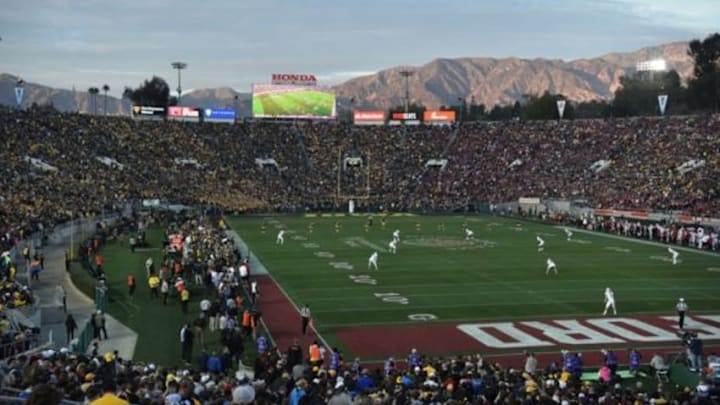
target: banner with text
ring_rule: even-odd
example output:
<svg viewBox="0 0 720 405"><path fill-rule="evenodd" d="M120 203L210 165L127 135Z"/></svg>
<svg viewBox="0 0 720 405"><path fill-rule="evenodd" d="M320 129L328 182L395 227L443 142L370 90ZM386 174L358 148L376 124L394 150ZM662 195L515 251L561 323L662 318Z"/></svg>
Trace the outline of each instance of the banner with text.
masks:
<svg viewBox="0 0 720 405"><path fill-rule="evenodd" d="M390 125L399 125L403 124L408 125L418 125L420 122L415 112L394 112L391 116L392 119L387 123Z"/></svg>
<svg viewBox="0 0 720 405"><path fill-rule="evenodd" d="M313 74L298 74L276 73L272 73L272 84L283 85L294 85L313 86L317 85L317 77Z"/></svg>
<svg viewBox="0 0 720 405"><path fill-rule="evenodd" d="M454 110L441 111L439 110L431 110L423 112L423 121L426 123L453 123L456 119L456 114Z"/></svg>
<svg viewBox="0 0 720 405"><path fill-rule="evenodd" d="M203 118L204 122L227 123L234 123L236 119L236 111L232 109L223 109L211 108L207 108L203 110L204 114Z"/></svg>
<svg viewBox="0 0 720 405"><path fill-rule="evenodd" d="M380 110L354 110L353 113L353 121L355 125L383 125L385 122L385 112Z"/></svg>
<svg viewBox="0 0 720 405"><path fill-rule="evenodd" d="M193 107L170 106L167 110L167 116L169 120L189 122L199 122L200 118L200 113L198 109Z"/></svg>
<svg viewBox="0 0 720 405"><path fill-rule="evenodd" d="M165 116L165 107L143 106L133 106L131 111L133 119L138 120L152 120L159 121L164 120Z"/></svg>

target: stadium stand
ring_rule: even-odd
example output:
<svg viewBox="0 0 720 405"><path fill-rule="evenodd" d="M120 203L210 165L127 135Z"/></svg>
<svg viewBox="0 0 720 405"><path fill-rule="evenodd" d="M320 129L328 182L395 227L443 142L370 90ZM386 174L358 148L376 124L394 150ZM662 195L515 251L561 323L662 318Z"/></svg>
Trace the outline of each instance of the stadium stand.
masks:
<svg viewBox="0 0 720 405"><path fill-rule="evenodd" d="M122 119L4 110L0 116L0 135L5 141L5 158L0 177L3 251L38 231L46 232L71 219L92 218L103 212L116 211L127 199L152 199L213 207L232 212L282 212L337 209L337 194L369 197L361 203L390 210L462 210L473 204L506 202L530 195L541 198L583 198L596 208L678 210L701 216L719 212L720 144L720 119L716 116L649 118L555 122L489 122L433 127L358 127L337 123L242 123L231 126L143 123ZM3 342L13 343L1 352L8 361L2 373L2 394L34 403L58 403L62 398L80 403L114 393L131 403L216 403L293 404L556 403L710 403L718 397L716 370L707 370L709 378L696 386L669 392L661 387L621 386L617 377L583 380L582 373L555 365L533 371L514 370L476 357L422 358L416 368L391 364L373 371L326 356L326 361L314 364L297 359L297 350L285 352L272 347L257 359L252 380L242 372L235 374L234 327L222 338L227 350L219 370L209 371L206 363L167 368L124 360L110 353L94 357L65 350L24 354L26 332L0 319ZM203 248L216 254L219 268L240 259L214 228L198 232L198 218L186 218L167 231L204 241ZM689 244L679 227L660 229L624 221L590 223L592 229ZM31 294L13 279L12 261L3 267L2 307L20 306L32 300ZM229 316L238 316L228 302L240 286L219 275L214 285L220 298L216 305ZM197 267L186 261L179 274L168 274L168 281L174 285L178 276L192 281ZM180 259L169 254L162 267L172 268ZM427 164L429 160L445 161L444 165ZM705 247L718 248L716 239ZM346 163L353 170L337 170Z"/></svg>

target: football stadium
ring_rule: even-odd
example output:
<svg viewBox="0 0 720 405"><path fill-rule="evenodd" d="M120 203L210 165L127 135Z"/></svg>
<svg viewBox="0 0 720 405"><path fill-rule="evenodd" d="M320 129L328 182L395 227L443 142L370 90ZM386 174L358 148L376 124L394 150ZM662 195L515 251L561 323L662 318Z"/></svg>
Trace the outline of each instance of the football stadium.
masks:
<svg viewBox="0 0 720 405"><path fill-rule="evenodd" d="M75 110L42 101L43 88L13 76L10 86L0 79L0 96L12 101L0 107L0 133L4 146L0 195L2 233L0 237L0 404L399 404L712 404L720 402L720 85L720 33L688 44L692 75L683 80L658 61L636 60L637 72L623 74L611 100L573 100L558 93L521 97L514 103L488 108L452 94L444 106L422 105L423 90L438 87L434 78L395 68L380 74L377 82L388 86L391 74L404 86L387 106L378 100L380 91L363 78L372 95L353 97L309 74L272 74L272 83L251 85L245 110L238 95L210 105L194 92L182 93L180 74L189 64L172 62L179 76L175 96L164 79L154 77L110 103L117 111L108 113L108 85L90 89ZM410 97L409 80L420 80L418 100ZM587 112L603 102L609 115Z"/></svg>

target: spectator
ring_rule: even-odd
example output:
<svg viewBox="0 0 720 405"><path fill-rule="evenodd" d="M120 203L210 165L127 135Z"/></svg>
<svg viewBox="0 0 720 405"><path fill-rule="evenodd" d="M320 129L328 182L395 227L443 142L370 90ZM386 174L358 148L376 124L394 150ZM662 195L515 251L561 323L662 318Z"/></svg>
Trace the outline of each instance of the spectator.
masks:
<svg viewBox="0 0 720 405"><path fill-rule="evenodd" d="M74 334L78 327L76 322L73 316L69 313L66 318L65 321L66 334L67 342L71 342L74 338Z"/></svg>

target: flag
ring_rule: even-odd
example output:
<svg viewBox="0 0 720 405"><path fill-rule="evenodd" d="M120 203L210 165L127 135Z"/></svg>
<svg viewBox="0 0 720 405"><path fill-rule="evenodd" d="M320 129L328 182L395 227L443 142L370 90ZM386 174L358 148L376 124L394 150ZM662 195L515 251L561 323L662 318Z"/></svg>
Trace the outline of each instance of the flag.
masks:
<svg viewBox="0 0 720 405"><path fill-rule="evenodd" d="M660 112L660 115L664 115L666 108L668 99L668 95L666 94L660 94L662 95L658 95L658 104Z"/></svg>
<svg viewBox="0 0 720 405"><path fill-rule="evenodd" d="M556 101L559 119L562 119L564 114L565 106L566 108L566 100L562 99L560 99Z"/></svg>
<svg viewBox="0 0 720 405"><path fill-rule="evenodd" d="M22 103L24 95L24 87L18 86L16 86L15 89L15 96L17 105L20 106Z"/></svg>

